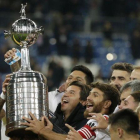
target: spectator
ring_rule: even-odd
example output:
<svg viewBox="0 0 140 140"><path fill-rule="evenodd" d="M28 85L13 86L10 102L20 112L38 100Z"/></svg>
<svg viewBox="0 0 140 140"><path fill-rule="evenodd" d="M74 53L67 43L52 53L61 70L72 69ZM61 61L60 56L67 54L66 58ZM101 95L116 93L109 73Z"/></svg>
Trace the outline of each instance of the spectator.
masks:
<svg viewBox="0 0 140 140"><path fill-rule="evenodd" d="M80 52L81 48L81 46L79 40L78 39L74 39L72 49L72 56L73 60L74 60L78 63L81 57L81 52L80 54L81 50Z"/></svg>
<svg viewBox="0 0 140 140"><path fill-rule="evenodd" d="M93 52L93 47L91 43L91 41L87 41L87 46L85 46L85 52L84 50L85 54L85 62L90 64L91 62L92 64Z"/></svg>
<svg viewBox="0 0 140 140"><path fill-rule="evenodd" d="M131 80L140 80L140 66L135 66L134 69L131 74L130 79Z"/></svg>
<svg viewBox="0 0 140 140"><path fill-rule="evenodd" d="M104 42L104 46L107 47L111 47L112 45L112 35L113 31L111 23L108 21L106 21L103 28Z"/></svg>
<svg viewBox="0 0 140 140"><path fill-rule="evenodd" d="M109 127L111 138L113 140L119 140L123 139L132 140L139 140L139 134L138 136L139 126L139 120L137 115L132 111L128 109L123 109L125 110L122 110L116 113L111 116L110 116L109 120L110 128Z"/></svg>
<svg viewBox="0 0 140 140"><path fill-rule="evenodd" d="M139 53L140 39L140 34L139 30L134 30L131 41L131 48L132 54L134 59L139 59L140 57Z"/></svg>
<svg viewBox="0 0 140 140"><path fill-rule="evenodd" d="M110 84L111 84L115 85L120 91L120 89L123 85L129 81L130 81L130 75L133 69L133 66L131 64L127 63L116 63L114 64L113 64L111 68L112 68L112 74L110 80Z"/></svg>

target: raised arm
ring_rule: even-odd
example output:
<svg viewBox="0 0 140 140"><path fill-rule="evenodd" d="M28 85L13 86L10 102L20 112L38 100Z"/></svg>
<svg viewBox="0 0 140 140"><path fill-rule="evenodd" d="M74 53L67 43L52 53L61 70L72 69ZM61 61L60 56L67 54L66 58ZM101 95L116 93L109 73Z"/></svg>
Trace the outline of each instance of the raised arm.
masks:
<svg viewBox="0 0 140 140"><path fill-rule="evenodd" d="M10 50L5 53L4 58L6 59L10 58L13 59L17 50L14 48ZM10 65L11 71L14 72L18 71L20 68L20 61L15 62L14 64Z"/></svg>
<svg viewBox="0 0 140 140"><path fill-rule="evenodd" d="M5 111L2 109L5 102L5 98L6 94L5 96L6 92L6 86L7 86L10 79L10 76L11 74L7 75L6 74L6 78L3 83L2 88L2 92L0 98L0 119L2 119L5 115Z"/></svg>

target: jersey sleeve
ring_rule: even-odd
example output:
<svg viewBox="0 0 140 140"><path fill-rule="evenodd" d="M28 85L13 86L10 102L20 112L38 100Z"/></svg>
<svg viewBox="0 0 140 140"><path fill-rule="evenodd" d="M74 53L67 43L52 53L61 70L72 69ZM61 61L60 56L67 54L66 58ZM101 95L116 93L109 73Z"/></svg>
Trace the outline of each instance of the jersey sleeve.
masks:
<svg viewBox="0 0 140 140"><path fill-rule="evenodd" d="M97 126L97 124L96 120L92 119L90 119L85 126L84 126L79 130L78 131L79 134L85 139L91 139L89 138L95 139L96 137L95 131L90 129L92 128L90 127Z"/></svg>
<svg viewBox="0 0 140 140"><path fill-rule="evenodd" d="M90 138L95 139L96 137L96 135L95 130L91 130L92 127L97 126L98 122L96 120L92 119L90 119L85 126L83 126L80 130L79 128L78 132L83 138L84 139L92 139ZM106 115L104 115L104 117L107 121L108 120L108 116Z"/></svg>

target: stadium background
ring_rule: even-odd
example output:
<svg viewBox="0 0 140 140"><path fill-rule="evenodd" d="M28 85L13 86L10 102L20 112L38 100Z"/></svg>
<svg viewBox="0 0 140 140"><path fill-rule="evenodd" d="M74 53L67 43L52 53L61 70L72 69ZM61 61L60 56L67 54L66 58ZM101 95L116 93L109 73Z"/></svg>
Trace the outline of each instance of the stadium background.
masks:
<svg viewBox="0 0 140 140"><path fill-rule="evenodd" d="M16 20L20 18L20 13L21 3L25 4L27 1L26 13L27 17L36 22L38 26L43 26L45 29L44 35L39 37L37 41L34 45L30 47L30 56L31 66L33 70L41 71L47 78L48 80L49 91L54 89L60 85L64 82L72 67L77 64L82 64L87 66L91 69L95 76L96 80L108 82L110 75L111 70L110 66L116 62L126 62L131 63L135 65L140 65L140 56L139 52L140 44L140 0L27 0L29 1L21 0L0 0L0 86L1 86L6 74L11 72L10 68L4 61L4 54L10 49L14 47L19 49L21 48L14 44L10 38L5 40L3 32L5 30L10 30L12 23Z"/></svg>

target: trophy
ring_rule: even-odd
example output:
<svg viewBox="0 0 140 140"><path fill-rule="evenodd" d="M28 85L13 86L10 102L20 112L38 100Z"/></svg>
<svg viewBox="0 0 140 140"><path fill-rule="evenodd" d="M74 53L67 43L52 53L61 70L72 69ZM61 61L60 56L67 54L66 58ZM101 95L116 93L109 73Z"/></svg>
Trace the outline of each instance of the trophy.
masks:
<svg viewBox="0 0 140 140"><path fill-rule="evenodd" d="M26 5L20 4L22 5L20 13L21 13L20 19L17 20L12 24L11 31L4 31L5 37L11 37L14 42L21 47L21 67L19 71L15 72L11 75L11 80L9 81L9 85L7 86L6 103L6 119L7 123L6 128L6 135L10 137L14 135L15 136L16 135L21 136L26 134L30 135L31 132L29 132L25 131L26 126L24 126L20 125L20 123L25 121L21 118L24 116L29 118L28 112L32 112L38 118L36 119L40 119L43 115L48 116L48 93L46 85L44 76L41 73L31 70L29 56L29 51L28 47L34 44L36 41L39 35L43 32L43 27L37 28L37 24L30 19L26 18L25 9Z"/></svg>

